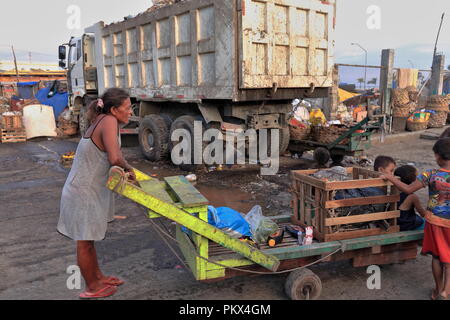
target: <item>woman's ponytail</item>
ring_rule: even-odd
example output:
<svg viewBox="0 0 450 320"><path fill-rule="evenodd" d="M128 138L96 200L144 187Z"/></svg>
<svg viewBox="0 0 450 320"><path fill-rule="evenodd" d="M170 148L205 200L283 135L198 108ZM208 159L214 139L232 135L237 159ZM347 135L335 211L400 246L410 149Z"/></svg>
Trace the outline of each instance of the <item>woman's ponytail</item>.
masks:
<svg viewBox="0 0 450 320"><path fill-rule="evenodd" d="M98 106L98 100L96 99L91 102L88 107L87 116L86 114L87 120L89 125L96 119L98 115L102 113L102 109Z"/></svg>

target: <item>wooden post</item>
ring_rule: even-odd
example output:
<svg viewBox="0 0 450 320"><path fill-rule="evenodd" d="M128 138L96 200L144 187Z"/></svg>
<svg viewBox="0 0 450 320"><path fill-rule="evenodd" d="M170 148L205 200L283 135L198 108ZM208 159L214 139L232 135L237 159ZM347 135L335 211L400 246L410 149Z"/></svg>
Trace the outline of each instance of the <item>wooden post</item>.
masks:
<svg viewBox="0 0 450 320"><path fill-rule="evenodd" d="M390 104L391 94L391 90L393 86L393 72L395 51L392 49L383 49L382 52L381 66L382 66L380 73L380 86L381 102L382 112L391 115Z"/></svg>
<svg viewBox="0 0 450 320"><path fill-rule="evenodd" d="M439 54L434 56L432 69L431 82L431 95L442 95L443 89L443 74L445 67L445 57L443 54Z"/></svg>
<svg viewBox="0 0 450 320"><path fill-rule="evenodd" d="M17 61L15 53L14 48L15 47L11 46L13 55L15 68L17 80L17 84L18 83L20 82L19 73L17 65Z"/></svg>
<svg viewBox="0 0 450 320"><path fill-rule="evenodd" d="M338 65L335 64L333 68L332 77L333 83L332 87L329 88L329 100L328 98L329 107L326 115L327 119L331 120L335 120L337 115L337 109L339 102L339 96L338 92L339 84L339 69Z"/></svg>

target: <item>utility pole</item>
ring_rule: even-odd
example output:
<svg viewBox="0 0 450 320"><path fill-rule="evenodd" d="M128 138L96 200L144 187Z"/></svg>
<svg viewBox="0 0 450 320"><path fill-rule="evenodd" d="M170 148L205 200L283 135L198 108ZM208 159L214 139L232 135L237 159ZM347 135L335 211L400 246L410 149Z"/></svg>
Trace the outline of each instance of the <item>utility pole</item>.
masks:
<svg viewBox="0 0 450 320"><path fill-rule="evenodd" d="M434 64L434 59L436 55L437 50L437 46L441 30L443 22L445 16L445 12L444 12L441 17L441 20L435 44L433 56L433 62Z"/></svg>
<svg viewBox="0 0 450 320"><path fill-rule="evenodd" d="M15 68L17 80L18 84L20 82L19 75L19 73L17 65L17 61L15 53L14 48L15 47L11 46L13 55Z"/></svg>
<svg viewBox="0 0 450 320"><path fill-rule="evenodd" d="M366 90L367 76L367 62L368 58L367 57L368 53L366 49L361 46L360 44L356 43L351 43L351 45L355 45L361 48L365 53L365 62L364 71L365 75L364 76L364 90Z"/></svg>

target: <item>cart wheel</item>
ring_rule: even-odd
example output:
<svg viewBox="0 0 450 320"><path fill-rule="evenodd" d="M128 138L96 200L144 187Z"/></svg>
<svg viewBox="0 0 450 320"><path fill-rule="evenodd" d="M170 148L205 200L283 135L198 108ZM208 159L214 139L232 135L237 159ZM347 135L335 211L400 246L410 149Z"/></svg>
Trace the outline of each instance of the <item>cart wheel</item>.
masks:
<svg viewBox="0 0 450 320"><path fill-rule="evenodd" d="M286 281L285 286L285 290L287 295L293 300L317 300L321 294L322 286L320 278L316 275L309 269L301 269L293 272L289 275Z"/></svg>
<svg viewBox="0 0 450 320"><path fill-rule="evenodd" d="M314 151L314 159L320 166L324 166L329 162L330 158L330 153L326 148L320 147Z"/></svg>

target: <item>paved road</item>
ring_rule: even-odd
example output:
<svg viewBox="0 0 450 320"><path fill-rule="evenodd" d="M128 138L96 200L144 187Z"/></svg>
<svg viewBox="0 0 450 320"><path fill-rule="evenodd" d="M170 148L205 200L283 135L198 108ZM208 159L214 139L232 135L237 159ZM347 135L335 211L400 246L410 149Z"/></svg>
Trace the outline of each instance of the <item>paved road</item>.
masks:
<svg viewBox="0 0 450 320"><path fill-rule="evenodd" d="M61 190L68 172L58 162L61 155L76 148L76 141L58 140L42 140L18 144L0 144L0 299L76 299L81 290L68 290L66 284L68 267L76 263L74 243L56 232ZM216 283L205 284L196 282L190 273L157 236L140 208L126 199L119 198L117 202L117 213L129 217L125 220L118 220L110 224L106 240L98 243L97 247L100 264L105 273L119 276L128 281L112 299L167 299L272 300L287 299L283 289L286 275L255 277L240 277ZM324 289L321 299L427 299L432 283L430 268L430 258L420 256L417 260L400 265L387 266L382 269L382 290L368 290L366 286L368 275L365 268L353 268L346 262L324 264L312 268L322 279ZM282 183L278 185L279 193L273 197L274 187L259 189L258 194L247 198L245 193L240 201L248 206L258 203L260 198L277 198L281 207L289 208L289 199L285 193L287 175L281 175ZM154 165L143 160L134 148L124 152L133 159L133 164L149 171L155 169ZM235 179L242 180L247 184L254 179L256 186L264 186L254 172L238 174ZM430 148L429 142L416 140L403 147ZM209 176L209 182L213 181L217 173L217 182L227 186L228 181L218 172ZM423 156L432 160L431 153L426 152ZM432 161L426 160L426 166L432 166ZM170 223L166 223L167 228L173 228ZM238 182L229 180L230 185Z"/></svg>

